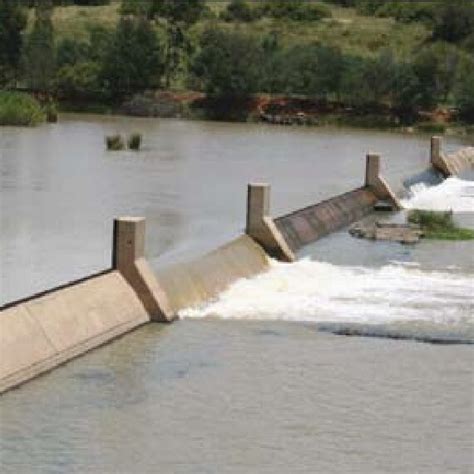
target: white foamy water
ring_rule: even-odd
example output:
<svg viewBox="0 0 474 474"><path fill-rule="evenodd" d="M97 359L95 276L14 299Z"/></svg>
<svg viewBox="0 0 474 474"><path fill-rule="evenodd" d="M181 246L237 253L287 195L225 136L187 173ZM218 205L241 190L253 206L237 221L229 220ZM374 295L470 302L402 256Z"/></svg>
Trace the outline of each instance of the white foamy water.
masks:
<svg viewBox="0 0 474 474"><path fill-rule="evenodd" d="M465 180L455 177L450 177L438 185L430 187L423 183L414 184L410 189L410 197L401 201L404 208L411 209L418 209L440 211L446 211L451 210L455 212L474 212L474 182Z"/></svg>
<svg viewBox="0 0 474 474"><path fill-rule="evenodd" d="M207 306L183 310L180 315L186 318L214 317L228 319L282 320L288 321L361 323L380 324L399 322L421 321L439 324L458 325L472 325L473 287L472 275L464 275L448 272L426 272L410 265L392 264L379 268L357 267L344 267L305 259L291 264L272 262L269 271L253 278L238 281Z"/></svg>

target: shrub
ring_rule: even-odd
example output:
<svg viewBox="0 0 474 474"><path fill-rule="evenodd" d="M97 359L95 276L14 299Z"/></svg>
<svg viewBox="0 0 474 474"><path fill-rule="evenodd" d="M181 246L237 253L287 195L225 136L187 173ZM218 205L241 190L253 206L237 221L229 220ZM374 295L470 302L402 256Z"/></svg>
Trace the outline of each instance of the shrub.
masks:
<svg viewBox="0 0 474 474"><path fill-rule="evenodd" d="M467 122L474 123L474 60L469 57L467 57L462 60L457 72L456 82L454 88L454 95L456 104L459 109L461 118Z"/></svg>
<svg viewBox="0 0 474 474"><path fill-rule="evenodd" d="M316 21L325 18L330 18L332 15L331 11L326 5L314 4L301 0L295 0L291 1L283 0L268 0L261 5L261 14L264 16L280 19L289 19L295 21Z"/></svg>
<svg viewBox="0 0 474 474"><path fill-rule="evenodd" d="M417 125L417 129L421 132L429 133L442 134L446 132L446 124L442 123L422 122Z"/></svg>
<svg viewBox="0 0 474 474"><path fill-rule="evenodd" d="M128 148L132 150L136 151L140 150L142 141L142 135L138 133L134 133L129 137L128 142Z"/></svg>
<svg viewBox="0 0 474 474"><path fill-rule="evenodd" d="M254 36L235 31L228 31L216 28L205 30L199 41L200 50L194 57L191 64L191 71L196 84L211 95L222 97L245 97L259 90L261 79L261 74L264 55L261 43Z"/></svg>
<svg viewBox="0 0 474 474"><path fill-rule="evenodd" d="M107 136L106 138L106 142L107 150L112 151L119 151L124 149L125 147L124 141L121 135L117 134L115 135Z"/></svg>
<svg viewBox="0 0 474 474"><path fill-rule="evenodd" d="M410 212L408 218L409 222L420 225L423 229L424 228L428 230L445 229L452 229L454 226L453 219L453 215L452 211L440 212L436 211L432 211L420 210L417 209Z"/></svg>
<svg viewBox="0 0 474 474"><path fill-rule="evenodd" d="M46 103L43 107L43 109L46 115L46 118L47 122L52 123L56 123L58 120L58 114L57 107L55 102L51 100Z"/></svg>
<svg viewBox="0 0 474 474"><path fill-rule="evenodd" d="M245 0L232 0L224 11L220 15L221 19L228 22L235 21L250 22L259 18L262 11L256 8L252 8Z"/></svg>
<svg viewBox="0 0 474 474"><path fill-rule="evenodd" d="M414 210L409 213L408 220L409 222L420 225L425 237L430 239L451 240L474 240L474 230L470 229L458 228L454 223L453 218L453 214L451 211L445 212L418 210Z"/></svg>
<svg viewBox="0 0 474 474"><path fill-rule="evenodd" d="M0 125L23 126L33 126L45 121L46 116L38 101L31 96L26 94L15 92L0 92Z"/></svg>

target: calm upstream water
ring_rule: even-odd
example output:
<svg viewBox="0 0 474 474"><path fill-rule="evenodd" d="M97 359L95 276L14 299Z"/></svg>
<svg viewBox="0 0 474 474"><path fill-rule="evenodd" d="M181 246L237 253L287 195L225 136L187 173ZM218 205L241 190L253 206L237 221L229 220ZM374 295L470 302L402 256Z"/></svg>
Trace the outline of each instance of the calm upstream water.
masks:
<svg viewBox="0 0 474 474"><path fill-rule="evenodd" d="M149 325L2 396L0 403L0 471L7 473L331 473L474 473L474 378L472 300L474 266L472 242L423 242L415 247L355 240L343 230L304 249L298 263L286 265L273 262L269 273L237 283L208 305L183 311L181 320L171 326ZM403 178L427 168L429 137L346 130L137 119L67 115L58 124L32 129L0 128L0 304L109 267L112 220L117 215L143 215L148 218L147 253L156 269L192 257L233 238L244 227L246 186L251 181L271 182L273 212L276 216L363 184L366 151L379 151L384 157L384 175L399 189ZM471 227L474 195L471 181L451 181L430 189L415 188L406 203L435 209L448 202L462 213L455 217ZM137 130L145 135L145 150L139 154L104 152L104 134ZM454 139L445 144L451 150L463 144ZM346 333L373 337L342 337Z"/></svg>

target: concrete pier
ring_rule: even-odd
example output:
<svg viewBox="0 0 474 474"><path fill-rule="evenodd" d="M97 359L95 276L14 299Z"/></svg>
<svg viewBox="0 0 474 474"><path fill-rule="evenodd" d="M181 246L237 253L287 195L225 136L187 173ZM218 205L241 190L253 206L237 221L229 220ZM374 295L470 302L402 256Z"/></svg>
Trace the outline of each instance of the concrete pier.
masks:
<svg viewBox="0 0 474 474"><path fill-rule="evenodd" d="M166 297L144 257L145 237L145 219L128 217L116 219L114 224L112 260L112 269L7 305L0 308L0 393L18 385L150 321L169 322L173 317L173 313L169 308Z"/></svg>
<svg viewBox="0 0 474 474"><path fill-rule="evenodd" d="M253 239L262 246L265 251L270 255L282 261L291 262L295 260L295 256L278 229L270 215L270 185L263 183L254 183L248 185L247 203L247 214L246 233Z"/></svg>
<svg viewBox="0 0 474 474"><path fill-rule="evenodd" d="M145 242L145 219L138 217L123 217L114 220L112 263L112 267L120 272L134 290L142 303L145 307L152 321L159 322L170 322L174 317L173 313L168 302L167 296L160 286L148 263L144 258Z"/></svg>
<svg viewBox="0 0 474 474"><path fill-rule="evenodd" d="M445 178L463 173L465 170L474 168L474 147L467 147L457 151L458 152L448 155L444 154L442 150L442 138L438 136L433 136L431 139L430 156L430 163L433 168L441 173Z"/></svg>
<svg viewBox="0 0 474 474"><path fill-rule="evenodd" d="M382 176L380 169L380 155L375 153L368 153L366 157L366 171L365 186L371 189L378 199L387 201L396 209L401 209L402 207L394 192L393 193L388 184Z"/></svg>

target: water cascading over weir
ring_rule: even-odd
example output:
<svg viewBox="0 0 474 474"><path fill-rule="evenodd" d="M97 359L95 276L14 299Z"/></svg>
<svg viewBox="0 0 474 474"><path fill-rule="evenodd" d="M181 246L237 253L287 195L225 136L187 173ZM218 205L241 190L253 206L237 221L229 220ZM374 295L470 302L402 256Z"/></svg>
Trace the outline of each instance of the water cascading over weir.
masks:
<svg viewBox="0 0 474 474"><path fill-rule="evenodd" d="M180 310L203 303L215 297L238 279L250 277L266 270L269 265L269 256L289 263L296 259L295 252L302 247L369 214L377 207L396 210L400 208L400 202L380 173L380 156L375 154L367 154L365 181L362 186L335 197L275 219L270 215L270 187L267 183L248 185L246 230L244 234L204 256L187 263L176 265L154 273L145 257L145 222L144 218L128 217L115 219L111 268L100 273L0 307L0 393L19 385L65 362L149 322L169 323L173 321ZM457 173L474 163L474 148L469 148L447 157L442 154L440 140L435 136L431 143L431 164L446 176Z"/></svg>

